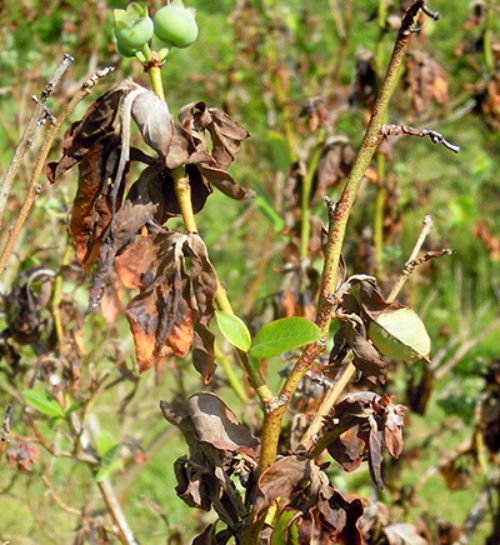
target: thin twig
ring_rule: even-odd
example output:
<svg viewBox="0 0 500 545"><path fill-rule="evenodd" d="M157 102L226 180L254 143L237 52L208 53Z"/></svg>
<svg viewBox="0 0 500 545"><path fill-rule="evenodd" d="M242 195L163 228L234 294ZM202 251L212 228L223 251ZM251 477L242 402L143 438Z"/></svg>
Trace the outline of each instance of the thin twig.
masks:
<svg viewBox="0 0 500 545"><path fill-rule="evenodd" d="M57 493L53 487L49 479L45 474L41 474L41 480L46 486L49 492L54 500L61 509L70 514L78 516L82 516L82 512L79 510L71 507L67 505Z"/></svg>
<svg viewBox="0 0 500 545"><path fill-rule="evenodd" d="M10 401L7 407L5 414L2 430L0 434L0 462L6 450L9 443L10 437L10 426L13 412L14 408L14 401Z"/></svg>
<svg viewBox="0 0 500 545"><path fill-rule="evenodd" d="M72 56L64 54L63 58L59 64L51 80L47 83L42 92L40 99L36 99L34 109L15 152L8 169L0 185L0 228L2 224L3 214L12 185L21 164L21 160L31 145L33 136L37 128L41 126L46 118L46 104L47 100L63 76L66 71L74 60Z"/></svg>
<svg viewBox="0 0 500 545"><path fill-rule="evenodd" d="M301 440L299 448L308 451L312 445L316 442L316 438L324 423L324 418L330 411L335 404L356 371L356 367L348 360L339 371L337 380L331 389L327 392L318 409L312 421Z"/></svg>
<svg viewBox="0 0 500 545"><path fill-rule="evenodd" d="M115 495L113 489L108 480L105 479L97 484L109 512L114 522L118 528L118 535L123 545L139 545L128 525L128 524Z"/></svg>
<svg viewBox="0 0 500 545"><path fill-rule="evenodd" d="M46 136L35 163L35 167L30 184L27 197L24 202L14 225L9 231L9 236L0 258L0 275L4 272L5 268L14 248L15 243L21 231L28 216L36 196L41 190L39 182L43 172L47 158L52 146L54 140L63 124L74 109L90 92L100 79L110 73L115 68L109 67L98 72L85 81L81 86L79 91L67 105L62 113L57 119L54 125L51 126ZM0 213L3 208L0 202Z"/></svg>
<svg viewBox="0 0 500 545"><path fill-rule="evenodd" d="M420 129L406 125L385 125L381 128L380 132L383 137L392 136L399 136L404 135L420 137L429 137L434 144L440 144L455 153L460 153L460 147L451 143L440 133L431 129Z"/></svg>
<svg viewBox="0 0 500 545"><path fill-rule="evenodd" d="M122 544L123 545L138 545L138 544L124 514L118 501L113 488L108 479L105 479L97 483L96 483L100 491L109 513L118 529L118 536ZM88 420L88 428L95 441L99 432L99 422L94 414L90 414Z"/></svg>
<svg viewBox="0 0 500 545"><path fill-rule="evenodd" d="M467 353L481 343L483 339L495 331L500 331L500 317L492 322L484 329L474 337L466 340L457 351L452 358L442 366L438 368L435 374L435 378L438 380L449 374L456 365L461 362Z"/></svg>
<svg viewBox="0 0 500 545"><path fill-rule="evenodd" d="M427 469L413 487L413 492L415 493L419 491L431 477L437 473L444 466L473 450L472 439L468 438L451 453L444 456L434 465Z"/></svg>
<svg viewBox="0 0 500 545"><path fill-rule="evenodd" d="M397 283L393 287L389 295L386 300L388 303L392 303L396 299L404 285L414 269L413 263L417 258L420 251L433 225L432 215L426 215L423 221L423 226L409 259L406 263L402 273L399 278Z"/></svg>

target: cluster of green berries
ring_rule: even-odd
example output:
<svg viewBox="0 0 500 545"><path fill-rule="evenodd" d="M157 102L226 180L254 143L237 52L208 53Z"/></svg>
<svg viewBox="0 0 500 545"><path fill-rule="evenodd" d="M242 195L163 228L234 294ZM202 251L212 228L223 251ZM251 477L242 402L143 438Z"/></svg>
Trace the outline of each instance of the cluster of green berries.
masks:
<svg viewBox="0 0 500 545"><path fill-rule="evenodd" d="M195 9L184 7L182 0L172 0L169 4L158 10L153 19L149 17L147 7L143 7L134 2L129 5L126 10L114 9L114 31L118 52L125 57L132 57L142 53L154 35L163 45L167 50L173 47L185 48L191 45L196 39L198 35L198 26L195 19Z"/></svg>

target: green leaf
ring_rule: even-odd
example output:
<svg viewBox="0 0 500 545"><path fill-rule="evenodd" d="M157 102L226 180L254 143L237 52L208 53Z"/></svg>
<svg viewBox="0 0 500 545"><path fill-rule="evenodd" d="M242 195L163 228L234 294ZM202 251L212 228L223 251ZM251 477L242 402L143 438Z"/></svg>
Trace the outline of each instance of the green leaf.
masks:
<svg viewBox="0 0 500 545"><path fill-rule="evenodd" d="M270 129L266 134L266 141L268 144L273 160L273 164L276 165L276 168L284 173L287 173L290 166L291 160L289 148L285 138L282 133Z"/></svg>
<svg viewBox="0 0 500 545"><path fill-rule="evenodd" d="M238 316L222 311L216 311L215 315L218 327L223 335L232 345L245 352L249 351L251 344L251 335L245 323Z"/></svg>
<svg viewBox="0 0 500 545"><path fill-rule="evenodd" d="M316 341L320 339L321 335L320 329L316 325L305 318L295 317L276 320L267 324L260 329L255 338L250 353L253 358L258 359L268 358Z"/></svg>
<svg viewBox="0 0 500 545"><path fill-rule="evenodd" d="M64 411L60 404L56 400L49 396L47 392L34 389L29 390L25 390L21 393L28 403L30 405L40 412L51 417L55 417L64 418Z"/></svg>
<svg viewBox="0 0 500 545"><path fill-rule="evenodd" d="M83 406L85 402L83 400L79 400L74 402L65 410L65 414L66 418L68 416L79 409Z"/></svg>
<svg viewBox="0 0 500 545"><path fill-rule="evenodd" d="M387 357L404 361L412 361L423 358L427 360L431 347L431 341L424 324L418 315L411 308L405 307L400 309L384 311L371 321L369 327L369 335L370 339L379 351Z"/></svg>
<svg viewBox="0 0 500 545"><path fill-rule="evenodd" d="M297 511L286 511L275 521L273 531L271 535L270 544L273 545L298 545L298 532L297 527L293 520L296 517Z"/></svg>
<svg viewBox="0 0 500 545"><path fill-rule="evenodd" d="M103 457L116 446L116 442L113 436L109 431L105 430L100 430L96 438L96 445L98 454Z"/></svg>
<svg viewBox="0 0 500 545"><path fill-rule="evenodd" d="M116 458L120 452L122 448L122 444L117 444L112 447L112 448L108 450L101 460L101 466L104 467L108 467L116 463Z"/></svg>
<svg viewBox="0 0 500 545"><path fill-rule="evenodd" d="M96 482L101 482L111 476L115 472L119 470L123 467L123 460L114 460L110 465L101 467L95 475Z"/></svg>
<svg viewBox="0 0 500 545"><path fill-rule="evenodd" d="M51 417L48 424L50 429L55 429L60 423L64 421L64 418L60 416L54 416L56 417Z"/></svg>
<svg viewBox="0 0 500 545"><path fill-rule="evenodd" d="M113 473L123 467L123 460L117 459L123 445L116 442L112 434L105 430L101 430L97 436L96 441L97 450L101 458L100 463L100 467L95 476L95 481L100 482L108 477Z"/></svg>

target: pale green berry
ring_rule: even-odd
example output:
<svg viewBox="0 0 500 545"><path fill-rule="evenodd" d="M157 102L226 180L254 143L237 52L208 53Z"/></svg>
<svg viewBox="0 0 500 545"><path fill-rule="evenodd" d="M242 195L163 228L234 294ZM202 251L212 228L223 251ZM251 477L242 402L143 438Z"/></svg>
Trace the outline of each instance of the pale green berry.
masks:
<svg viewBox="0 0 500 545"><path fill-rule="evenodd" d="M197 39L198 33L198 27L195 17L195 10L191 8L185 8L180 1L174 2L158 10L154 18L154 31L157 37L168 45L180 48L185 48L191 45Z"/></svg>
<svg viewBox="0 0 500 545"><path fill-rule="evenodd" d="M126 10L114 10L114 15L115 23L114 30L119 49L129 53L140 50L151 40L154 30L153 22L147 12L147 8L144 8L135 3L131 3Z"/></svg>

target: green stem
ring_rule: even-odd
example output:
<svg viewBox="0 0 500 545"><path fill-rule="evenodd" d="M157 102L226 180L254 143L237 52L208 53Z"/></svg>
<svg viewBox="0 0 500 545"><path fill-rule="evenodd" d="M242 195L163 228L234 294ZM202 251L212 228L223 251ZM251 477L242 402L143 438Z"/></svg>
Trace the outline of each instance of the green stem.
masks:
<svg viewBox="0 0 500 545"><path fill-rule="evenodd" d="M148 72L151 84L154 92L165 102L165 97L163 85L161 75L161 68L158 66L153 66L149 68Z"/></svg>
<svg viewBox="0 0 500 545"><path fill-rule="evenodd" d="M424 4L424 0L416 0L408 10L402 22L401 27L384 80L377 98L373 113L360 149L339 202L332 211L325 260L317 322L321 330L323 338L327 338L330 329L332 302L331 296L335 290L341 254L347 225L359 186L381 140L380 130L392 96L398 81L398 75L411 39L411 31L421 8ZM260 467L261 473L274 462L277 454L283 416L302 378L324 348L323 342L306 346L281 390L279 397L280 404L266 414L262 436Z"/></svg>
<svg viewBox="0 0 500 545"><path fill-rule="evenodd" d="M268 404L273 400L274 396L273 394L259 370L249 361L247 354L241 351L237 350L238 358L248 375L252 386L256 392L264 406ZM216 302L219 309L233 315L235 314L233 310L226 291L219 281L216 296Z"/></svg>
<svg viewBox="0 0 500 545"><path fill-rule="evenodd" d="M248 397L242 385L241 381L234 371L233 365L226 356L219 348L216 343L215 348L215 352L218 362L221 366L227 379L229 384L240 400L244 403L248 402Z"/></svg>
<svg viewBox="0 0 500 545"><path fill-rule="evenodd" d="M383 227L385 198L386 194L384 185L386 160L383 154L376 152L376 162L378 186L376 194L374 216L374 242L376 266L377 272L379 276L383 273ZM384 74L384 37L387 31L387 5L386 0L379 0L378 7L378 20L379 32L375 52L375 68L378 86L382 85ZM384 118L383 122L387 121Z"/></svg>
<svg viewBox="0 0 500 545"><path fill-rule="evenodd" d="M61 351L64 340L64 334L60 311L60 305L62 298L63 281L62 272L60 272L55 280L51 304L53 320L54 320L54 327L58 344L59 351ZM67 239L65 250L61 264L61 269L69 265L74 250Z"/></svg>
<svg viewBox="0 0 500 545"><path fill-rule="evenodd" d="M172 174L174 181L174 188L186 231L189 233L197 233L198 230L192 205L191 194L191 187L189 179L184 166L173 169Z"/></svg>
<svg viewBox="0 0 500 545"><path fill-rule="evenodd" d="M285 135L290 157L292 163L297 162L299 158L297 141L293 125L291 112L288 103L288 99L280 77L279 73L275 73L273 77L273 84L275 97L277 106L281 109L283 118L283 123Z"/></svg>
<svg viewBox="0 0 500 545"><path fill-rule="evenodd" d="M489 75L494 77L495 71L495 66L492 45L493 12L494 4L494 0L489 0L487 8L486 16L485 29L483 39L483 44L485 60Z"/></svg>
<svg viewBox="0 0 500 545"><path fill-rule="evenodd" d="M320 160L323 149L324 137L324 132L321 128L318 138L318 142L312 151L309 162L306 174L303 181L302 187L301 210L301 231L300 254L301 259L303 260L307 259L310 235L310 200L314 177L316 171Z"/></svg>

